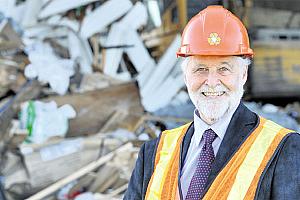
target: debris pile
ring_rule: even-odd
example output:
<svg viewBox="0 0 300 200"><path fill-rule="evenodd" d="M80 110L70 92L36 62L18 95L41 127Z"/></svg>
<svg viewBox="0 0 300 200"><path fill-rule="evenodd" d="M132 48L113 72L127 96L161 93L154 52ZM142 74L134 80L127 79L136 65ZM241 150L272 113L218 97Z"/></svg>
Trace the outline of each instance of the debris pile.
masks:
<svg viewBox="0 0 300 200"><path fill-rule="evenodd" d="M8 1L0 0L0 7L0 104L1 135L0 146L1 160L0 167L2 180L0 189L6 199L42 199L46 198L67 199L120 199L125 190L136 159L139 147L144 141L156 137L165 127L163 122L176 120L162 117L156 117L148 113L181 101L177 96L182 90L184 84L180 69L180 60L176 59L175 54L180 42L180 36L176 36L162 55L153 57L144 38L149 20L148 15L149 11L147 6L139 1L119 0L98 1L92 0L76 0L71 3L65 0L39 1L35 0L17 1Z"/></svg>
<svg viewBox="0 0 300 200"><path fill-rule="evenodd" d="M0 151L0 199L14 200L23 199L35 200L40 199L80 200L121 199L125 190L136 160L140 145L145 141L157 137L162 130L172 128L192 120L194 108L185 89L180 66L182 61L176 58L175 54L180 44L180 36L176 35L169 43L162 55L158 55L152 52L153 46L146 38L151 38L147 32L149 8L139 1L121 0L73 0L72 2L65 0L42 0L10 1L0 0ZM285 117L293 117L299 119L299 105L287 106ZM296 129L296 122L291 120L290 124ZM258 110L257 104L248 104Z"/></svg>

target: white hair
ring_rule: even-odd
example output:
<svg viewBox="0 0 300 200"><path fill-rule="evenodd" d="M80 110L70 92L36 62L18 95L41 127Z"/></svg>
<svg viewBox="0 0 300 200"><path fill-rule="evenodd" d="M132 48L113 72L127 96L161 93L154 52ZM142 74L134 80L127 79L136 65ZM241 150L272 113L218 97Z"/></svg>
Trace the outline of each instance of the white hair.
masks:
<svg viewBox="0 0 300 200"><path fill-rule="evenodd" d="M232 56L236 59L240 66L247 67L251 64L251 59L248 57ZM185 73L185 71L192 57L185 57L187 58L182 58L183 60L181 64L181 68L184 73Z"/></svg>

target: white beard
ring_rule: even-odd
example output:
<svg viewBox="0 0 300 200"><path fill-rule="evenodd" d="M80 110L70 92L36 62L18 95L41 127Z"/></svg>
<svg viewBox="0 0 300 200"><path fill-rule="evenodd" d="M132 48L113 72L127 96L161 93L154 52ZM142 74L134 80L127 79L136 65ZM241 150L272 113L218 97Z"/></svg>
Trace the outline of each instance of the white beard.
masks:
<svg viewBox="0 0 300 200"><path fill-rule="evenodd" d="M244 92L242 83L238 85L240 85L238 89L236 91L232 92L227 89L224 85L219 85L212 89L205 85L201 87L198 91L194 92L188 91L191 99L193 103L199 112L200 116L203 117L211 122L215 122L221 118L227 113L231 111L237 107L242 97ZM205 91L216 92L220 92L225 91L225 94L222 95L222 99L215 98L210 98L203 96L202 92L207 92Z"/></svg>

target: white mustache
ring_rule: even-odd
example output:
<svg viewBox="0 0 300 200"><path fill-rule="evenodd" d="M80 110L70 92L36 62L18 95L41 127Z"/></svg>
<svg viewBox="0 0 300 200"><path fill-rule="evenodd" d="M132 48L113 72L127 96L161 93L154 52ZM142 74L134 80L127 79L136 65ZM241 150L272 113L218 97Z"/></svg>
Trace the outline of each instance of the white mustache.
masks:
<svg viewBox="0 0 300 200"><path fill-rule="evenodd" d="M218 85L215 87L211 87L207 85L203 85L198 91L198 92L202 92L200 93L205 92L228 92L229 90L228 88L223 85Z"/></svg>

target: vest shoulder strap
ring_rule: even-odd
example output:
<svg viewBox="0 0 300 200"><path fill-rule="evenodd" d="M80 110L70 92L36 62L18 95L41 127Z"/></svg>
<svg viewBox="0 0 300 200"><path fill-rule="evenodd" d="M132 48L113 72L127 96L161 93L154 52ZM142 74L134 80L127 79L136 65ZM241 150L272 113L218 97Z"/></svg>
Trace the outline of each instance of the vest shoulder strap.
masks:
<svg viewBox="0 0 300 200"><path fill-rule="evenodd" d="M241 146L224 168L218 175L212 184L205 196L204 199L229 199L236 200L249 199L254 199L255 194L260 177L267 164L273 155L279 144L286 135L292 131L281 126L269 120L260 117L260 121L259 125L250 135Z"/></svg>

